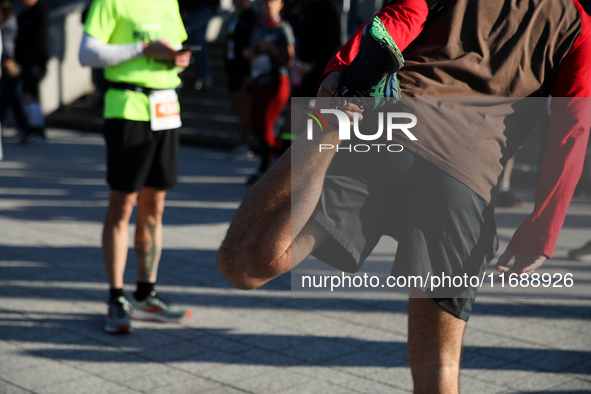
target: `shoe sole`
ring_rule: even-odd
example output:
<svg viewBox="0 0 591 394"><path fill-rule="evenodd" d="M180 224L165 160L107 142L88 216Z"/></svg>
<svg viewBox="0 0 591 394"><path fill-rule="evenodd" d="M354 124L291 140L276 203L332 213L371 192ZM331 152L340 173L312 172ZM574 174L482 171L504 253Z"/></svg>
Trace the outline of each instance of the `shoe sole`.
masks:
<svg viewBox="0 0 591 394"><path fill-rule="evenodd" d="M399 49L377 16L376 16L373 21L368 23L369 28L364 28L362 32L362 39L369 41L367 42L376 41L382 43L387 50L394 65L391 71L386 76L386 84L404 65L405 61ZM339 96L335 96L336 102L333 98L332 108L339 108L342 104L342 97L346 97L346 94ZM340 91L342 87L341 85L341 81L339 78L339 85L335 93ZM370 44L368 44L369 49L373 51L374 47ZM375 23L379 23L380 27L374 29ZM377 57L379 57L379 54L373 54Z"/></svg>
<svg viewBox="0 0 591 394"><path fill-rule="evenodd" d="M133 328L131 327L125 326L123 325L116 328L105 325L104 328L105 332L109 333L110 334L129 334L133 332Z"/></svg>
<svg viewBox="0 0 591 394"><path fill-rule="evenodd" d="M170 318L158 315L153 312L145 312L138 310L133 310L131 314L131 318L135 320L144 321L155 321L169 323L181 323L189 319L192 315L192 311L189 310L185 315L180 318Z"/></svg>
<svg viewBox="0 0 591 394"><path fill-rule="evenodd" d="M377 15L372 22L370 28L366 31L364 28L363 35L366 40L370 38L365 35L369 34L372 40L380 42L385 46L390 54L392 60L395 65L393 70L388 75L388 79L395 73L403 67L405 62L402 54L398 48L395 42L391 37Z"/></svg>
<svg viewBox="0 0 591 394"><path fill-rule="evenodd" d="M372 34L372 29L370 28L367 32L364 29L363 33L364 39L377 41L382 43L387 50L394 65L392 69L385 77L385 84L387 85L392 77L393 78L397 71L401 69L404 64L404 61L401 54L396 45L393 41L389 36L376 37L376 35ZM375 97L376 102L373 107L374 109L378 107L378 103L383 97L374 96L373 92L369 95ZM367 34L371 37L366 37ZM372 89L375 89L375 85ZM372 49L374 48L370 46Z"/></svg>

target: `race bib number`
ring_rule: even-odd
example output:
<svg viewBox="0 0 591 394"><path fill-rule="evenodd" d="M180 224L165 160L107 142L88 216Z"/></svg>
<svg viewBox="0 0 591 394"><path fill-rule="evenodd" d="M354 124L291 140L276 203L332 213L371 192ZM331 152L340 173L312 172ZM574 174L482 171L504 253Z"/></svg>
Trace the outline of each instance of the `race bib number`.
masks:
<svg viewBox="0 0 591 394"><path fill-rule="evenodd" d="M149 96L151 116L151 127L152 131L156 131L174 129L181 127L182 124L179 111L179 104L177 95L174 89L170 89L168 90L163 90L153 91Z"/></svg>
<svg viewBox="0 0 591 394"><path fill-rule="evenodd" d="M269 54L261 54L254 59L251 65L251 78L255 79L262 75L266 74L272 70L271 60Z"/></svg>

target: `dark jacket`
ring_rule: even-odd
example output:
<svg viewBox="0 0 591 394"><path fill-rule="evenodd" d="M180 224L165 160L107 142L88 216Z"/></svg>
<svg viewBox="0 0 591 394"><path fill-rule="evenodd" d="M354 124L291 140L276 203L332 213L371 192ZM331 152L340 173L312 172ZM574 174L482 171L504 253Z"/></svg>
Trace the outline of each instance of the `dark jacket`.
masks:
<svg viewBox="0 0 591 394"><path fill-rule="evenodd" d="M46 6L41 2L37 2L34 6L26 9L18 16L18 26L19 30L16 42L15 53L16 60L22 67L38 66L45 67L48 59L48 41L49 25L48 12Z"/></svg>

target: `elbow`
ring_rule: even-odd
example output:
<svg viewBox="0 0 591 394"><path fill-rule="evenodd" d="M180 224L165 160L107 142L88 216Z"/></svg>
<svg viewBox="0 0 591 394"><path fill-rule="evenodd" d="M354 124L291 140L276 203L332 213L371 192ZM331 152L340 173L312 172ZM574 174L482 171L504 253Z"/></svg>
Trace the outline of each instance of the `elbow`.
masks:
<svg viewBox="0 0 591 394"><path fill-rule="evenodd" d="M238 242L226 239L220 247L217 260L218 268L221 274L235 287L242 290L251 290L259 287L283 273L284 271L285 262L288 261L287 265L289 268L289 256L285 254L275 261L269 261L253 252L253 248L249 248Z"/></svg>
<svg viewBox="0 0 591 394"><path fill-rule="evenodd" d="M83 57L82 51L79 51L78 56L78 60L81 66L85 67L88 66L85 62L84 55Z"/></svg>
<svg viewBox="0 0 591 394"><path fill-rule="evenodd" d="M235 287L242 290L250 290L259 287L265 282L259 283L251 274L252 268L251 259L242 250L242 253L238 252L239 249L235 247L232 243L226 240L219 249L217 261L218 268L221 274Z"/></svg>
<svg viewBox="0 0 591 394"><path fill-rule="evenodd" d="M91 57L89 51L85 47L81 47L78 54L78 58L80 65L84 67L88 67L92 66L91 62L90 61Z"/></svg>

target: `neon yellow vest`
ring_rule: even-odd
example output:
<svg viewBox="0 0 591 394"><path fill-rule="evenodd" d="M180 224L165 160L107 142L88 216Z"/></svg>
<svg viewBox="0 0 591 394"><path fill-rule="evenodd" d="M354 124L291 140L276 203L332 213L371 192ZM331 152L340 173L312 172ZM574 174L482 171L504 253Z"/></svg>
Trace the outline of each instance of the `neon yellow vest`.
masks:
<svg viewBox="0 0 591 394"><path fill-rule="evenodd" d="M129 44L141 41L146 42L161 39L167 40L173 48L180 47L181 43L186 40L187 36L180 14L177 0L94 0L88 14L85 26L85 32L107 44ZM130 83L150 88L162 89L175 88L180 84L179 69L172 64L141 56L118 65L105 68L105 76L109 81ZM119 118L140 121L150 121L149 97L142 93L109 89L105 97L104 118Z"/></svg>

